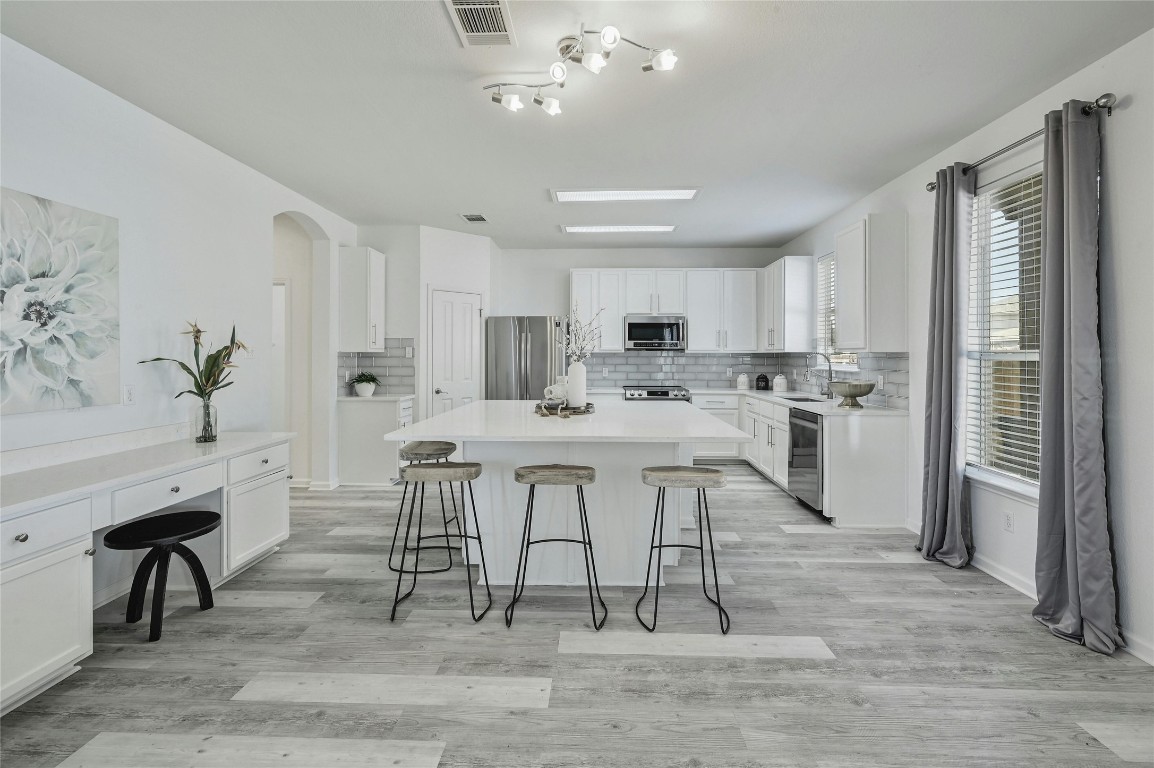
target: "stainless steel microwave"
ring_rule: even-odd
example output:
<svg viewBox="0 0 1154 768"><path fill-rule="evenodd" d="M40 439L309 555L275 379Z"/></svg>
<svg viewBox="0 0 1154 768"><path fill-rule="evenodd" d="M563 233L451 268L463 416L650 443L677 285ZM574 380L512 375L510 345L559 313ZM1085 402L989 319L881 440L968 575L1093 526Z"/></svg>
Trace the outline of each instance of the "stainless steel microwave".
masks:
<svg viewBox="0 0 1154 768"><path fill-rule="evenodd" d="M625 349L685 351L686 338L686 319L684 315L654 315L630 314L624 318Z"/></svg>

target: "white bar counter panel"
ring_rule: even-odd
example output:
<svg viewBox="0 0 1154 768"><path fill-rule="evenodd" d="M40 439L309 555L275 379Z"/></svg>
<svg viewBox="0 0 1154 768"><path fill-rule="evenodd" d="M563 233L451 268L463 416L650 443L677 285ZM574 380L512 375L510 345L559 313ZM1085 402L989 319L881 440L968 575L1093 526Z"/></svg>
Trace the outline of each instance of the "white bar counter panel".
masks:
<svg viewBox="0 0 1154 768"><path fill-rule="evenodd" d="M289 442L293 433L222 433L218 442L199 445L188 438L5 475L0 483L0 588L0 711L8 710L75 671L75 663L92 652L92 608L128 592L136 565L146 552L121 552L103 548L103 533L112 526L152 514L180 509L208 509L222 514L222 527L187 544L200 556L211 582L218 585L272 550L289 535L288 486ZM179 565L171 570L170 588L192 587L186 570Z"/></svg>
<svg viewBox="0 0 1154 768"><path fill-rule="evenodd" d="M513 584L529 486L514 483L514 471L517 466L555 463L593 466L597 472L596 482L584 488L600 584L640 586L644 583L657 489L641 484L641 469L648 466L691 464L694 443L750 441L750 436L688 403L631 403L612 398L594 398L595 413L567 418L538 416L533 401L478 401L383 436L386 441L444 440L460 444L455 460L480 462L484 469L474 488L489 577L492 584ZM574 487L538 487L535 500L533 538L580 538ZM532 548L527 572L529 584L575 585L585 583L584 561L579 545L543 544ZM679 541L682 506L693 497L693 491L667 495L665 541ZM667 550L663 558L666 564L676 564L676 550Z"/></svg>

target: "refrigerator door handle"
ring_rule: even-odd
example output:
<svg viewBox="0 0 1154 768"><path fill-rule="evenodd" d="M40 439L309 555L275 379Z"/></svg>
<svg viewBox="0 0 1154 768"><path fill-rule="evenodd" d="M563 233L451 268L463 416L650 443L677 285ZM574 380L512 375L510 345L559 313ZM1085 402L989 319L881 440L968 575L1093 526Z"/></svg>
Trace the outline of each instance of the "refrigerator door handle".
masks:
<svg viewBox="0 0 1154 768"><path fill-rule="evenodd" d="M522 357L522 379L520 389L520 399L529 399L529 389L531 377L530 373L532 368L531 365L532 333L526 332L524 336L524 353Z"/></svg>

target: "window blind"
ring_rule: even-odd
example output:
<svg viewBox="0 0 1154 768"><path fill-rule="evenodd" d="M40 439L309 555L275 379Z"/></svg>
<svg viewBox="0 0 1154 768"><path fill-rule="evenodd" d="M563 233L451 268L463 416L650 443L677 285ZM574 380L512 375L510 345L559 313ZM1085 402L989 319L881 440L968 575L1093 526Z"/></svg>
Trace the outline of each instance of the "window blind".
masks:
<svg viewBox="0 0 1154 768"><path fill-rule="evenodd" d="M835 351L836 339L835 325L836 255L832 253L819 258L817 262L817 351L832 355Z"/></svg>
<svg viewBox="0 0 1154 768"><path fill-rule="evenodd" d="M1040 434L1039 332L1040 328L1040 302L1041 172L975 194L972 213L969 291L967 360L967 462L1032 481L1038 480Z"/></svg>

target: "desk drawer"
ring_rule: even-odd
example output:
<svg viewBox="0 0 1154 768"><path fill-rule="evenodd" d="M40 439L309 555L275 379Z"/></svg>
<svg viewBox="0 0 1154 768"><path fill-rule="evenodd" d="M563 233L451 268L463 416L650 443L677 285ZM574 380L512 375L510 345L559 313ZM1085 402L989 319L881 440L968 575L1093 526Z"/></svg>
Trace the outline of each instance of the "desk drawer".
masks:
<svg viewBox="0 0 1154 768"><path fill-rule="evenodd" d="M693 404L705 410L737 409L739 397L738 395L700 395L693 398Z"/></svg>
<svg viewBox="0 0 1154 768"><path fill-rule="evenodd" d="M228 460L228 485L234 485L252 478L268 474L287 466L289 461L289 447L287 443L241 455Z"/></svg>
<svg viewBox="0 0 1154 768"><path fill-rule="evenodd" d="M6 566L31 555L46 551L70 541L91 533L91 500L87 498L39 511L0 524L0 561Z"/></svg>
<svg viewBox="0 0 1154 768"><path fill-rule="evenodd" d="M112 501L113 522L118 524L215 490L222 486L221 467L219 463L180 472L113 492Z"/></svg>

